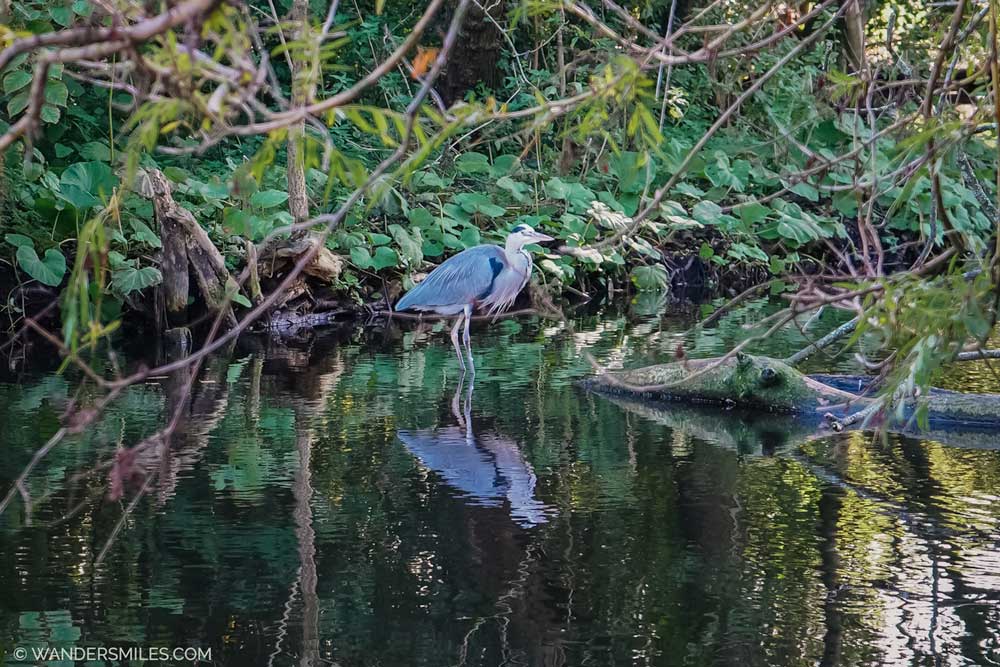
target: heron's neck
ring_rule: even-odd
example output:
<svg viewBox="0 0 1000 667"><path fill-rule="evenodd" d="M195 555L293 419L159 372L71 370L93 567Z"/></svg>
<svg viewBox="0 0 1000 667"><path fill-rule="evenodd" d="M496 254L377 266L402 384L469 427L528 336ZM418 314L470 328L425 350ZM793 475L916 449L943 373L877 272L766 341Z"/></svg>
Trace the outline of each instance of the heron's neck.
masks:
<svg viewBox="0 0 1000 667"><path fill-rule="evenodd" d="M526 278L530 275L532 264L532 260L531 256L524 248L525 243L520 243L508 241L506 245L505 250L511 267Z"/></svg>
<svg viewBox="0 0 1000 667"><path fill-rule="evenodd" d="M525 242L521 239L510 237L506 240L505 250L509 255L514 256L518 253L522 253L525 245Z"/></svg>

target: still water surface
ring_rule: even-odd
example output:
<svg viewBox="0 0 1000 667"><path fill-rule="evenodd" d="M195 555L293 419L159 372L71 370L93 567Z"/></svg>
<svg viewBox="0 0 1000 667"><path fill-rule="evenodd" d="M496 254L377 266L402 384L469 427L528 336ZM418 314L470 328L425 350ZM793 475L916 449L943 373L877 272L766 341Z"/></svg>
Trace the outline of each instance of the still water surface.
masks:
<svg viewBox="0 0 1000 667"><path fill-rule="evenodd" d="M693 318L594 317L577 320L572 328L538 320L508 320L473 332L478 371L473 395L455 395L458 368L443 327L329 332L297 345L245 347L208 363L167 457L151 451L111 468L119 448L132 446L161 426L183 378L157 378L126 393L96 428L56 447L28 478L31 506L16 499L0 518L0 649L11 666L14 647L131 646L208 647L219 665L539 665L962 665L1000 662L1000 452L890 436L886 442L857 433L817 438L788 420L738 415L722 410L652 409L582 393L572 382L587 374L586 349L604 363L632 366L670 358L680 343L691 356L714 356L747 334L742 325L760 319L771 307L759 302L704 331L683 335ZM6 492L37 450L55 431L72 393L73 381L45 374L0 386L0 494ZM781 357L801 346L801 335L791 327L753 350ZM998 391L989 373L973 365L951 383ZM814 370L852 371L851 361L811 361ZM109 475L123 485L123 498L109 499ZM810 325L822 334L837 322L826 315Z"/></svg>

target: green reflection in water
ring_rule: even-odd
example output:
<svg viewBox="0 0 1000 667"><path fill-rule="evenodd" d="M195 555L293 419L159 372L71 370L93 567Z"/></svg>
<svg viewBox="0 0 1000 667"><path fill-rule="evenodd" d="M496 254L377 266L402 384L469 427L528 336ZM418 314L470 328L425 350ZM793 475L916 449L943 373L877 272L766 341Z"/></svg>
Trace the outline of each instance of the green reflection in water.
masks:
<svg viewBox="0 0 1000 667"><path fill-rule="evenodd" d="M0 646L158 645L211 647L217 664L480 665L734 664L739 665L983 664L998 657L999 538L1000 455L991 449L965 449L892 436L884 440L856 433L820 438L788 418L630 404L581 393L571 382L589 372L584 349L606 363L637 365L669 357L680 343L691 356L714 356L749 333L744 327L774 310L762 301L723 319L716 328L685 335L688 319L583 318L573 328L531 320L509 320L478 329L473 342L479 368L469 421L451 405L459 371L443 326L329 334L297 348L243 349L206 367L168 457L146 455L133 470L158 476L125 523L102 566L93 564L126 507L106 496L109 466L118 447L131 446L158 428L176 400L176 377L153 381L126 393L96 428L56 448L29 478L31 519L18 501L0 519ZM70 398L70 384L55 376L17 386L0 384L0 489L6 489L58 424ZM801 345L803 335L791 326L754 350L780 356ZM814 369L851 371L851 362L818 359ZM833 312L810 325L819 335L839 321ZM126 481L128 500L142 482L135 474ZM468 446L446 457L438 449Z"/></svg>

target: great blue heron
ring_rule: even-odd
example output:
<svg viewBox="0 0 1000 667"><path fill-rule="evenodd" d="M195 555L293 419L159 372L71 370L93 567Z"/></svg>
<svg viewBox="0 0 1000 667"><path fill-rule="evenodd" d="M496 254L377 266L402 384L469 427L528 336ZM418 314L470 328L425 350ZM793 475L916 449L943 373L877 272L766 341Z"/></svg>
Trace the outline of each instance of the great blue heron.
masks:
<svg viewBox="0 0 1000 667"><path fill-rule="evenodd" d="M470 320L474 308L483 308L492 316L510 307L529 280L532 268L532 258L524 248L527 244L553 240L550 236L538 232L528 225L521 224L514 227L507 238L505 247L487 244L469 248L448 259L430 273L426 279L403 296L395 307L395 311L410 310L436 313L443 316L458 315L450 335L463 372L466 368L459 337L459 330L464 320L464 341L468 355L469 368L475 372L470 343Z"/></svg>

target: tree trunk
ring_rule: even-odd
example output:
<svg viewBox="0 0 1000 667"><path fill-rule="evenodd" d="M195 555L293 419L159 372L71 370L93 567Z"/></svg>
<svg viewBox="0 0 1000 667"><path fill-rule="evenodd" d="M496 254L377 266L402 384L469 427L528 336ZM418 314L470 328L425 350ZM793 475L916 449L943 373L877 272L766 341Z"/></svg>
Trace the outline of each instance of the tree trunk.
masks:
<svg viewBox="0 0 1000 667"><path fill-rule="evenodd" d="M469 7L459 36L447 64L439 92L447 105L462 100L468 92L480 84L491 89L496 88L503 82L499 66L504 40L503 34L499 27L505 19L506 7L504 0L494 0L492 4L487 4L485 10L477 3Z"/></svg>
<svg viewBox="0 0 1000 667"><path fill-rule="evenodd" d="M310 218L305 176L305 122L301 121L289 128L287 144L287 183L289 211L296 223L302 223ZM299 63L292 59L292 102L295 107L308 104L315 95L315 78L309 71L310 63ZM289 18L297 25L295 40L308 39L308 0L294 0ZM307 233L303 230L292 234L293 239L303 236Z"/></svg>
<svg viewBox="0 0 1000 667"><path fill-rule="evenodd" d="M845 29L844 38L844 48L846 56L854 73L862 72L867 69L867 63L865 47L865 18L862 0L843 0L848 4L844 16Z"/></svg>
<svg viewBox="0 0 1000 667"><path fill-rule="evenodd" d="M292 77L292 106L304 106L314 100L319 73L319 51L324 36L311 30L309 25L308 0L294 0L288 18L296 25L294 40L313 45L306 55L290 61ZM289 212L295 223L307 222L311 217L305 177L306 159L305 140L305 122L301 121L289 128L287 144L287 165L286 170ZM259 276L270 277L287 266L320 242L320 236L308 229L294 231L287 240L274 240L261 249L257 261L257 270L251 269L251 276L258 285L250 284L256 301L259 293ZM339 277L343 264L340 258L327 248L321 247L311 262L305 267L304 272L328 283Z"/></svg>

